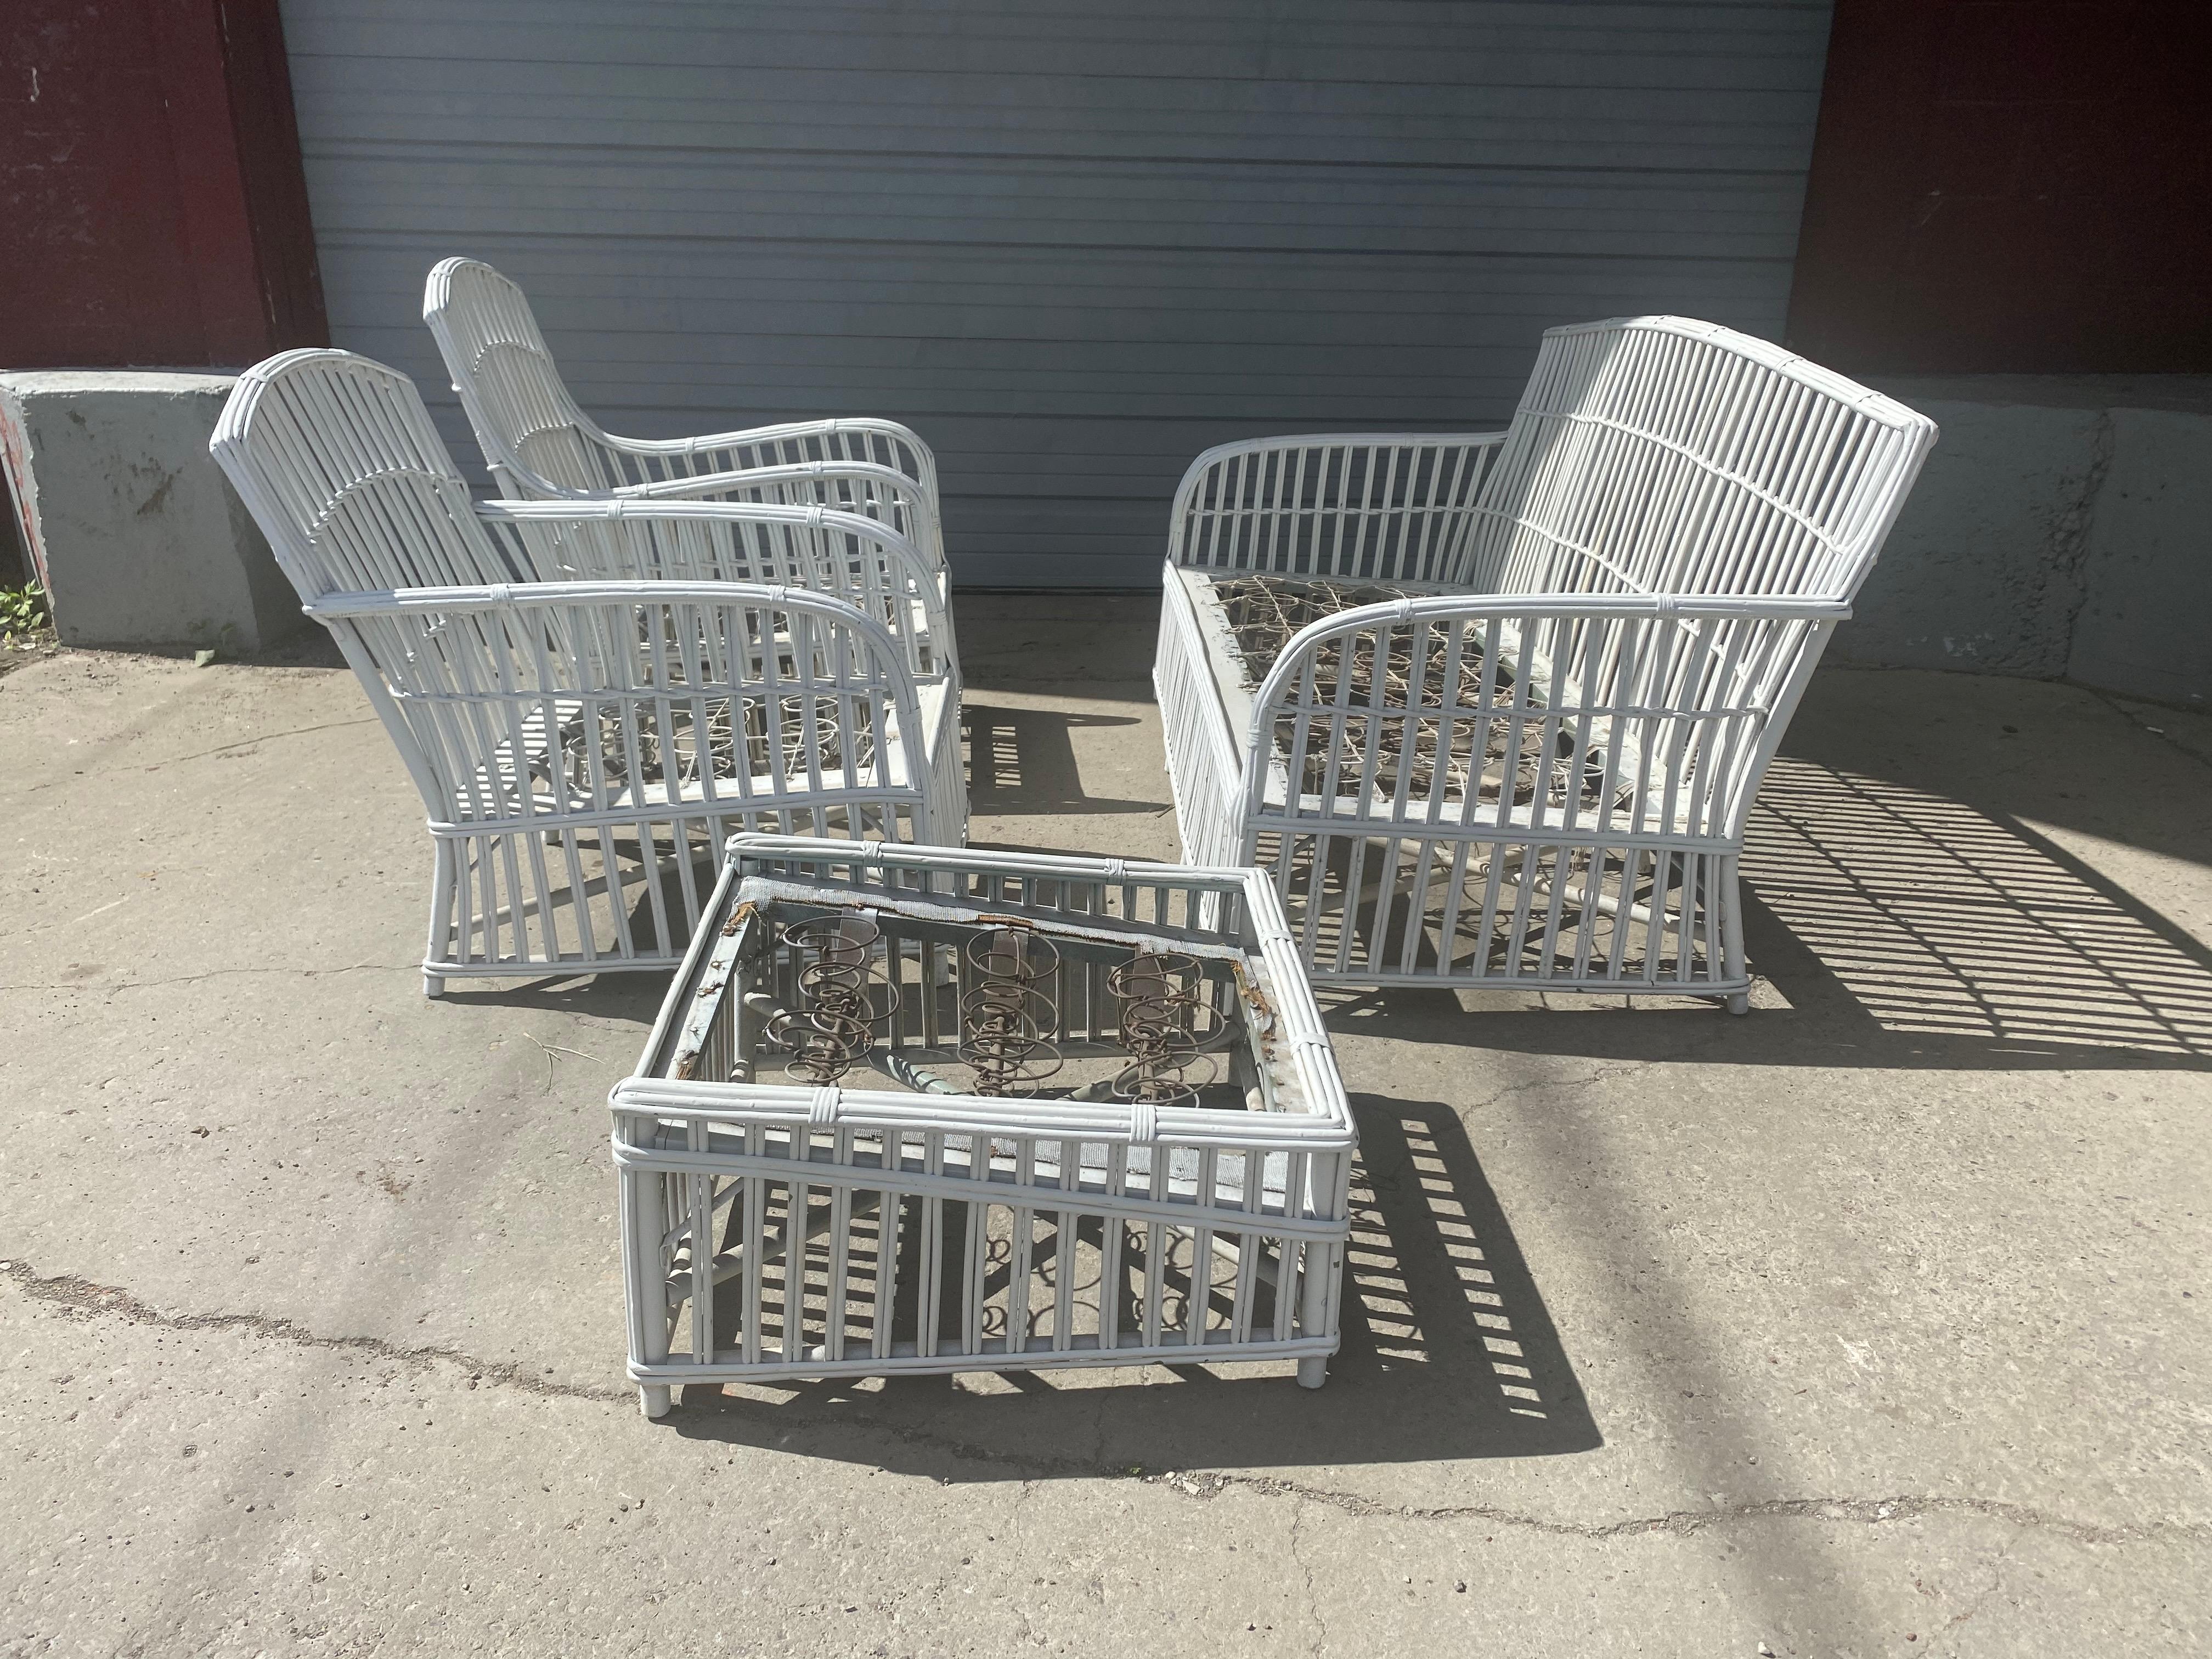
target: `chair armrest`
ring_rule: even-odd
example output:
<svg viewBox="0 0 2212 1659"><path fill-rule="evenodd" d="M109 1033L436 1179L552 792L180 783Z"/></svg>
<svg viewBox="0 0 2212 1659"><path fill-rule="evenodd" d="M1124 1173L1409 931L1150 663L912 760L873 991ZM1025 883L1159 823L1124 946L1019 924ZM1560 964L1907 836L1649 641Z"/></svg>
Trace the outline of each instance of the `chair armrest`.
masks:
<svg viewBox="0 0 2212 1659"><path fill-rule="evenodd" d="M811 493L826 486L848 483L888 498L909 520L904 527L895 525L942 570L944 562L941 529L932 498L911 475L889 466L859 461L812 461L694 475L623 487L611 493L625 501L750 500L765 504L833 505L793 498L793 491Z"/></svg>
<svg viewBox="0 0 2212 1659"><path fill-rule="evenodd" d="M684 476L619 487L610 494L624 500L708 499L725 491L744 489L763 489L824 479L852 479L879 483L913 495L920 495L913 476L878 463L853 460L815 460L795 463L782 463Z"/></svg>
<svg viewBox="0 0 2212 1659"><path fill-rule="evenodd" d="M507 541L519 562L544 580L624 579L650 581L714 574L766 559L783 570L802 556L808 573L801 586L836 594L872 615L889 614L907 644L908 665L919 677L957 673L957 645L939 568L911 540L879 520L828 507L773 503L621 499L475 502L477 518ZM781 545L748 545L744 536L748 526L786 532ZM856 565L832 538L850 538L878 555ZM921 638L896 607L908 599L921 605L923 621Z"/></svg>
<svg viewBox="0 0 2212 1659"><path fill-rule="evenodd" d="M762 581L501 581L484 586L390 589L382 592L327 592L302 609L318 622L387 629L403 617L450 617L453 615L505 615L507 629L531 636L531 656L544 665L548 639L568 633L573 623L559 615L592 606L717 606L792 617L807 614L865 642L876 685L887 695L900 732L915 733L915 754L921 754L921 703L905 655L884 625L836 595ZM518 687L501 675L485 676L483 684L438 691L441 702L489 704L514 714L526 704L584 698L593 703L663 703L671 698L671 686L652 680L654 649L638 653L634 649L594 658L599 672L586 691L563 683ZM738 680L740 692L779 692L779 681L769 676L755 684ZM630 682L605 676L625 656L634 663ZM744 642L757 629L740 621L729 634ZM577 632L589 635L600 624L587 619Z"/></svg>
<svg viewBox="0 0 2212 1659"><path fill-rule="evenodd" d="M757 452L824 440L860 440L872 460L880 448L895 458L901 447L909 451L915 464L913 473L933 501L937 495L937 471L933 452L912 429L901 423L877 417L830 417L665 441L638 440L601 432L597 435L611 447L635 457L704 461L707 472L739 471L753 466L785 464L781 453L764 455Z"/></svg>
<svg viewBox="0 0 2212 1659"><path fill-rule="evenodd" d="M915 689L903 653L884 625L836 594L782 585L719 581L605 580L422 587L325 594L301 608L310 617L324 622L597 605L721 605L812 615L862 634L878 650L895 690L910 704ZM487 685L483 696L506 702L514 695L506 689ZM592 689L592 697L621 695L620 687ZM551 695L574 696L586 694L562 690ZM661 695L650 687L639 695Z"/></svg>
<svg viewBox="0 0 2212 1659"><path fill-rule="evenodd" d="M327 593L302 606L303 613L318 619L497 610L538 605L715 602L806 611L883 632L847 600L812 590L775 584L662 580L581 580L517 583L447 586Z"/></svg>
<svg viewBox="0 0 2212 1659"><path fill-rule="evenodd" d="M520 500L490 498L471 503L478 517L487 523L691 520L802 524L850 520L854 527L873 537L912 544L902 533L877 520L813 504L690 500L683 497L664 498L617 494L572 498Z"/></svg>
<svg viewBox="0 0 2212 1659"><path fill-rule="evenodd" d="M1286 641L1255 693L1246 742L1248 787L1321 795L1394 820L1413 805L1476 821L1474 803L1445 805L1455 781L1415 773L1453 744L1498 740L1541 802L1565 814L1553 827L1620 826L1619 805L1658 799L1664 820L1690 833L1731 833L1829 630L1850 613L1844 601L1782 598L1547 593L1411 598L1345 610L1306 626ZM1516 804L1502 796L1483 811L1504 814Z"/></svg>
<svg viewBox="0 0 2212 1659"><path fill-rule="evenodd" d="M1178 488L1170 514L1169 561L1174 564L1386 580L1436 580L1506 433L1475 434L1322 434L1243 440L1211 448L1191 463Z"/></svg>
<svg viewBox="0 0 2212 1659"><path fill-rule="evenodd" d="M1283 700L1282 686L1302 672L1301 665L1322 641L1385 629L1460 621L1516 624L1524 639L1546 623L1596 624L1699 619L1838 623L1850 617L1851 605L1841 600L1748 596L1644 596L1559 593L1521 595L1445 595L1406 599L1348 609L1310 623L1286 641L1254 696L1255 730L1266 720L1268 703ZM1550 630L1565 635L1567 627Z"/></svg>
<svg viewBox="0 0 2212 1659"><path fill-rule="evenodd" d="M1298 637L1357 617L1370 626L1376 619L1408 615L1418 617L1464 615L1474 617L1738 617L1782 619L1847 620L1853 612L1849 601L1814 597L1718 594L1643 594L1606 592L1454 592L1424 595L1348 609L1310 625Z"/></svg>

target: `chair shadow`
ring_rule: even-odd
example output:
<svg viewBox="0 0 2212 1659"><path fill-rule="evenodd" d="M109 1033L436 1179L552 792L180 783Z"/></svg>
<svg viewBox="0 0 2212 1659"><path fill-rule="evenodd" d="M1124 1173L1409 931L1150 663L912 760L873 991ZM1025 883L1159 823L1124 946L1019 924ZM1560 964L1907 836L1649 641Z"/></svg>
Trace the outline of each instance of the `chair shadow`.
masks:
<svg viewBox="0 0 2212 1659"><path fill-rule="evenodd" d="M519 981L448 979L441 1000L453 1004L521 1008L628 1022L646 1029L652 1026L667 994L673 969L668 967L632 969L578 966ZM654 904L635 842L618 840L611 850L623 864L625 884L639 890L629 905L628 921L632 939L650 941L654 936ZM657 863L653 878L659 884L661 914L680 921L684 912L682 878L675 864ZM702 854L691 860L690 882L702 905L720 878L719 860ZM582 843L605 853L610 850L588 839Z"/></svg>
<svg viewBox="0 0 2212 1659"><path fill-rule="evenodd" d="M969 697L963 700L961 715L966 745L970 808L978 815L1159 812L1165 803L1092 797L1084 793L1071 734L1077 728L1139 725L1137 717L1094 714L999 705Z"/></svg>
<svg viewBox="0 0 2212 1659"><path fill-rule="evenodd" d="M1335 1030L1502 1050L1621 1059L1693 1059L1715 1063L1914 1069L2081 1069L2212 1071L2212 950L2016 817L1922 788L1797 757L1776 761L1759 798L1745 854L1747 941L1753 967L1789 1005L1730 1020L1705 1005L1603 1006L1492 1008L1469 1020L1456 994L1398 990L1328 999Z"/></svg>
<svg viewBox="0 0 2212 1659"><path fill-rule="evenodd" d="M611 972L600 969L547 976L517 983L497 982L480 988L471 981L450 979L440 1000L459 1006L481 1006L534 1010L630 1023L642 1029L651 1027L666 995L669 969Z"/></svg>
<svg viewBox="0 0 2212 1659"><path fill-rule="evenodd" d="M1352 1231L1343 1298L1343 1344L1320 1391L1303 1390L1288 1374L1253 1376L1254 1365L1182 1365L1112 1371L1008 1373L982 1393L937 1376L757 1388L738 1395L708 1386L684 1389L670 1424L686 1438L793 1449L951 1481L1085 1478L1147 1472L1553 1455L1595 1449L1602 1441L1529 1267L1454 1110L1447 1103L1353 1096L1362 1145L1352 1177Z"/></svg>

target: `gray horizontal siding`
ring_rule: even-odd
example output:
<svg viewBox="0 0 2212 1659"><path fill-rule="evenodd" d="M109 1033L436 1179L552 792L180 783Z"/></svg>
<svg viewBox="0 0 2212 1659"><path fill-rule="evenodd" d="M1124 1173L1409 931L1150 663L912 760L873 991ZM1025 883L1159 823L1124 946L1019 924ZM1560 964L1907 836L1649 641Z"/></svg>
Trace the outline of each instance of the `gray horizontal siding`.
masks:
<svg viewBox="0 0 2212 1659"><path fill-rule="evenodd" d="M333 337L416 374L457 450L474 458L418 313L424 272L450 252L487 258L527 287L578 398L614 429L656 437L836 412L890 415L913 423L939 453L955 574L965 583L1145 585L1153 580L1170 493L1191 455L1231 436L1330 428L1496 426L1508 416L1543 327L1620 313L1678 311L1779 336L1827 32L1826 3L1492 4L1430 0L1114 5L607 3L607 0L284 0L285 23Z"/></svg>

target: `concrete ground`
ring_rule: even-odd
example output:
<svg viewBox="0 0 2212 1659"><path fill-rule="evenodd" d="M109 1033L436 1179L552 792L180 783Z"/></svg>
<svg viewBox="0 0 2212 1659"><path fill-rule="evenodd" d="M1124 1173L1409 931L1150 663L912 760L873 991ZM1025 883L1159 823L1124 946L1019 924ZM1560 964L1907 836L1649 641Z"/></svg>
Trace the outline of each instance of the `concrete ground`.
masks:
<svg viewBox="0 0 2212 1659"><path fill-rule="evenodd" d="M732 1390L649 1425L621 1377L622 1323L603 1092L629 1065L660 988L644 978L468 988L428 1003L416 971L428 861L417 803L353 681L323 656L242 666L65 651L0 680L0 1650L9 1654L1224 1654L2084 1655L2202 1652L2212 1645L2211 1287L2212 719L2122 705L2063 685L1907 672L1826 674L1798 720L1752 836L1755 1012L1428 994L1340 999L1330 1018L1365 1138L1356 1279L1328 1387L1188 1370ZM1154 608L1142 599L964 597L977 842L1170 856L1176 843L1147 669ZM1483 1245L1480 1272L1447 1255L1438 1218L1466 1218Z"/></svg>

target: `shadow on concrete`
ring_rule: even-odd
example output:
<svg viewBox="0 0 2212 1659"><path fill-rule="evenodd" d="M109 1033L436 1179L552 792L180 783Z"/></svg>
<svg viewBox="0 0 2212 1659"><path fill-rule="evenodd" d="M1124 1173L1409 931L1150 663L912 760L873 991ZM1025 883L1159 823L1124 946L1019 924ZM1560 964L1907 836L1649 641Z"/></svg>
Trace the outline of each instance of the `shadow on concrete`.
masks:
<svg viewBox="0 0 2212 1659"><path fill-rule="evenodd" d="M442 1000L456 1003L526 1008L623 1021L650 1028L669 989L673 969L665 967L629 970L573 970L547 974L523 981L449 978ZM632 939L648 950L656 936L654 898L647 883L639 845L633 836L618 836L608 843L586 834L578 837L579 847L619 861L624 889L635 889L627 917ZM678 866L665 859L654 865L661 912L678 930L680 947L690 933L683 926L684 893ZM690 874L702 908L720 878L719 859L701 854L691 860ZM605 872L593 877L591 890L594 915L604 906ZM611 946L611 939L601 939L602 948Z"/></svg>
<svg viewBox="0 0 2212 1659"><path fill-rule="evenodd" d="M1785 753L1850 775L1881 779L1953 799L1998 819L2051 826L2199 865L2212 864L2212 719L2201 710L2161 712L2071 684L2021 680L1981 674L1841 667L1818 672L1785 741Z"/></svg>
<svg viewBox="0 0 2212 1659"><path fill-rule="evenodd" d="M1363 1146L1355 1170L1343 1340L1323 1389L1302 1390L1288 1375L1250 1376L1255 1367L1181 1366L1116 1372L1023 1372L990 1380L987 1393L938 1376L756 1389L739 1395L707 1387L687 1389L669 1423L685 1437L779 1448L951 1480L1085 1478L1134 1473L1553 1455L1593 1449L1602 1442L1530 1270L1454 1110L1445 1103L1354 1096Z"/></svg>
<svg viewBox="0 0 2212 1659"><path fill-rule="evenodd" d="M1957 1063L1978 1050L2014 1066L2041 1059L2086 1063L2097 1053L2136 1055L2137 1063L2212 1070L2212 949L2018 817L1923 788L1787 757L1777 762L1761 794L1745 872L1765 912L1759 926L1785 933L1800 952L1770 937L1771 973L1796 1005L1851 1018L1912 1048L1940 1049Z"/></svg>
<svg viewBox="0 0 2212 1659"><path fill-rule="evenodd" d="M520 983L449 979L441 1000L463 1006L484 1006L538 1010L631 1023L643 1029L651 1027L667 991L669 969L551 976Z"/></svg>
<svg viewBox="0 0 2212 1659"><path fill-rule="evenodd" d="M1170 802L1090 797L1083 791L1072 734L1076 728L1140 725L1138 717L1091 714L1069 711L1006 707L965 698L961 713L965 742L971 812L981 815L1157 813L1170 807Z"/></svg>
<svg viewBox="0 0 2212 1659"><path fill-rule="evenodd" d="M1694 1058L1702 1062L1911 1069L2212 1071L2212 950L2021 820L1911 786L1789 756L1776 762L1760 795L1746 848L1747 938L1752 964L1790 1006L1732 1020L1709 1006L1619 1005L1623 1000L1559 998L1560 1008L1514 1007L1468 1013L1454 994L1395 991L1327 998L1334 1030L1498 1050L1638 1060Z"/></svg>

